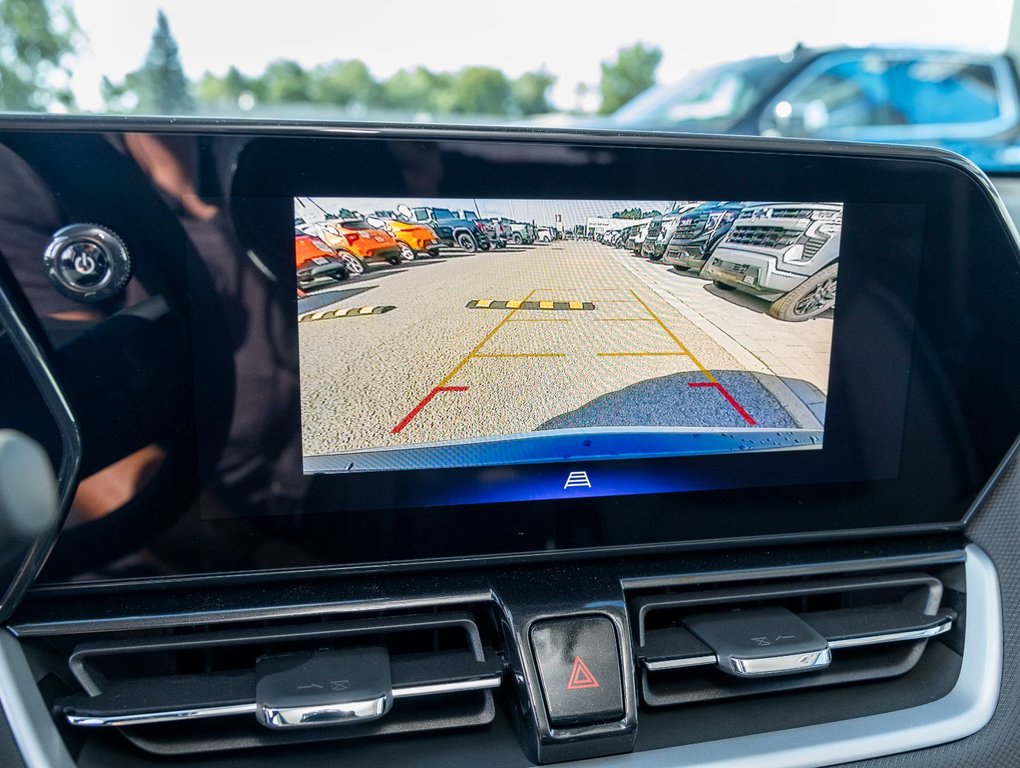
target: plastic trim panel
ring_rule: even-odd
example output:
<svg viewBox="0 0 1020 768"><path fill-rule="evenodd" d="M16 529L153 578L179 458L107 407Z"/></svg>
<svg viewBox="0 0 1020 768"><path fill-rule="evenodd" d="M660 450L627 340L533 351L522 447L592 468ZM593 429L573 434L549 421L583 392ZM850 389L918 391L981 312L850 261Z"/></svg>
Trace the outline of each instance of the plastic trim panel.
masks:
<svg viewBox="0 0 1020 768"><path fill-rule="evenodd" d="M611 758L586 761L592 767L624 766L628 768L749 768L814 768L916 750L957 740L975 733L987 724L994 713L999 695L1003 657L1002 618L998 577L993 563L981 549L974 545L967 545L965 570L967 595L966 639L960 676L954 688L947 696L928 704L884 714L781 731L637 753Z"/></svg>
<svg viewBox="0 0 1020 768"><path fill-rule="evenodd" d="M0 706L6 716L12 734L27 768L74 768L74 763L53 723L17 640L7 631L0 629Z"/></svg>

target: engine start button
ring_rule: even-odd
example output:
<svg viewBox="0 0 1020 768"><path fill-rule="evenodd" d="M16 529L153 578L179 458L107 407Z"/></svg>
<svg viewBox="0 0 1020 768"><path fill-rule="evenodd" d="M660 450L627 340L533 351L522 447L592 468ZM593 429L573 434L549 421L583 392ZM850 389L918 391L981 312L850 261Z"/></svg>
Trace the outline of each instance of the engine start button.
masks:
<svg viewBox="0 0 1020 768"><path fill-rule="evenodd" d="M92 224L72 224L57 231L46 248L44 259L48 280L65 296L74 300L87 303L99 302L110 298L121 291L131 275L131 264L127 248L119 237L107 228Z"/></svg>

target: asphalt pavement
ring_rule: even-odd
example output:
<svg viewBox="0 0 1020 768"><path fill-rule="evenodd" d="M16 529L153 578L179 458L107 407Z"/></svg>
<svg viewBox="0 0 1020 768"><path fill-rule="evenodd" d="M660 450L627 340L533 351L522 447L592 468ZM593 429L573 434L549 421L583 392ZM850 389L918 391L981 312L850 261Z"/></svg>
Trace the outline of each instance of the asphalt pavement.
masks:
<svg viewBox="0 0 1020 768"><path fill-rule="evenodd" d="M591 242L559 241L472 254L460 252L373 271L301 300L298 305L304 454L309 456L585 426L649 426L719 428L760 428L818 427L805 422L804 408L766 367L751 364L739 345L704 322L704 311L690 311L655 285L627 252ZM706 295L706 300L731 303L728 298Z"/></svg>

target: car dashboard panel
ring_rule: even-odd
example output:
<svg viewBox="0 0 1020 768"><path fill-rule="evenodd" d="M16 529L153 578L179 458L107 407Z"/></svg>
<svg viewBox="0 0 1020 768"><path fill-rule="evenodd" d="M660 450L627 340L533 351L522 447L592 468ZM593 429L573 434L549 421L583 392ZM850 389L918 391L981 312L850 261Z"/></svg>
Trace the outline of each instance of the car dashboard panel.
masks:
<svg viewBox="0 0 1020 768"><path fill-rule="evenodd" d="M92 121L9 119L0 131L0 303L4 440L38 443L56 469L51 520L25 534L0 497L1 529L18 532L4 552L0 699L26 764L250 759L272 765L330 755L351 762L524 765L630 753L641 765L729 764L819 765L908 751L968 736L993 718L1002 664L1001 614L993 546L973 536L1009 478L1019 425L1016 236L987 180L964 160L933 150L734 138L417 128ZM3 692L29 682L26 700Z"/></svg>

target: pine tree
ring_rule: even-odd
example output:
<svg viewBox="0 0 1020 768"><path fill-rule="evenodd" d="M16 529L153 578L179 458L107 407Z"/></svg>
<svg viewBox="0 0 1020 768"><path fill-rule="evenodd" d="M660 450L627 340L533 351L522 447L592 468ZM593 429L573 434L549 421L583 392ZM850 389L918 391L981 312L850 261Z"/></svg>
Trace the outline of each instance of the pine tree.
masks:
<svg viewBox="0 0 1020 768"><path fill-rule="evenodd" d="M127 74L123 84L117 85L110 83L104 84L104 95L108 95L108 103L114 104L118 101L120 108L129 107L136 112L159 115L177 115L194 112L195 104L180 59L179 47L171 31L164 11L158 11L157 24L142 68Z"/></svg>

